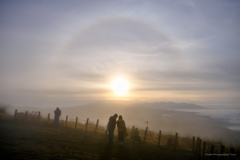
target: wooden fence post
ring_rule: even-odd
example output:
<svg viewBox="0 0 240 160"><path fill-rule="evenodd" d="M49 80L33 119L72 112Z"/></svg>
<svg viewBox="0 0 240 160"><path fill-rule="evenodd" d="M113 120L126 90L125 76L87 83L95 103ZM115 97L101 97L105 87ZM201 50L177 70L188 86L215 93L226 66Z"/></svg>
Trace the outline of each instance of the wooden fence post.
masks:
<svg viewBox="0 0 240 160"><path fill-rule="evenodd" d="M203 146L202 159L205 160L206 147L206 142L203 142Z"/></svg>
<svg viewBox="0 0 240 160"><path fill-rule="evenodd" d="M211 145L211 149L210 153L213 154L214 152L214 145ZM210 158L211 160L215 159L215 156L211 156Z"/></svg>
<svg viewBox="0 0 240 160"><path fill-rule="evenodd" d="M99 119L97 119L95 130L95 132L97 132L98 122L99 124Z"/></svg>
<svg viewBox="0 0 240 160"><path fill-rule="evenodd" d="M177 149L177 145L178 137L178 133L176 133L175 142L175 149Z"/></svg>
<svg viewBox="0 0 240 160"><path fill-rule="evenodd" d="M193 146L192 150L193 148L193 152L194 154L195 142L195 136L193 136Z"/></svg>
<svg viewBox="0 0 240 160"><path fill-rule="evenodd" d="M75 127L75 131L77 127L78 117L76 117Z"/></svg>
<svg viewBox="0 0 240 160"><path fill-rule="evenodd" d="M134 125L132 128L130 139L131 141L133 138L133 137Z"/></svg>
<svg viewBox="0 0 240 160"><path fill-rule="evenodd" d="M14 119L18 118L17 117L17 109L15 109Z"/></svg>
<svg viewBox="0 0 240 160"><path fill-rule="evenodd" d="M224 152L225 146L221 145L220 152L220 154L224 154ZM219 160L223 160L223 156L221 156L220 155Z"/></svg>
<svg viewBox="0 0 240 160"><path fill-rule="evenodd" d="M66 116L65 127L67 127L68 115Z"/></svg>
<svg viewBox="0 0 240 160"><path fill-rule="evenodd" d="M198 158L199 160L201 157L201 144L202 140L200 138L199 140L199 145Z"/></svg>
<svg viewBox="0 0 240 160"><path fill-rule="evenodd" d="M197 137L196 147L195 152L196 157L198 153L198 149L199 137Z"/></svg>
<svg viewBox="0 0 240 160"><path fill-rule="evenodd" d="M146 127L144 138L144 142L145 144L147 133L148 127Z"/></svg>
<svg viewBox="0 0 240 160"><path fill-rule="evenodd" d="M85 133L87 130L89 118L87 118L85 129Z"/></svg>
<svg viewBox="0 0 240 160"><path fill-rule="evenodd" d="M158 146L160 146L161 136L161 129L159 132L158 142Z"/></svg>
<svg viewBox="0 0 240 160"><path fill-rule="evenodd" d="M28 112L29 111L26 111L25 116L25 120L27 120Z"/></svg>
<svg viewBox="0 0 240 160"><path fill-rule="evenodd" d="M235 149L234 148L230 148L229 159L230 160L234 160L235 154L234 156L235 152Z"/></svg>
<svg viewBox="0 0 240 160"><path fill-rule="evenodd" d="M50 117L50 113L48 113L48 125L49 123Z"/></svg>
<svg viewBox="0 0 240 160"><path fill-rule="evenodd" d="M40 110L38 113L38 124L40 121Z"/></svg>

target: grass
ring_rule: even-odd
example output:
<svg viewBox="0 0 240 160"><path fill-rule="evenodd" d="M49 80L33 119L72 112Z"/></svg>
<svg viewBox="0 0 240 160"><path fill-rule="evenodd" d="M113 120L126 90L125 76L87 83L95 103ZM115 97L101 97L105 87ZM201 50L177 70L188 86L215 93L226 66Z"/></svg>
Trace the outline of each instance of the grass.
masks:
<svg viewBox="0 0 240 160"><path fill-rule="evenodd" d="M96 123L90 121L87 128L87 132L85 133L86 121L79 120L76 130L74 128L76 123L72 120L69 120L66 128L64 120L60 121L59 127L54 126L52 119L42 118L41 115L38 119L38 114L33 113L27 116L24 114L19 114L14 120L14 117L6 114L2 117L0 117L0 160L3 156L6 159L170 159L195 159L192 150L192 137L188 136L184 137L178 137L177 145L177 150L175 150L175 135L167 133L161 135L160 147L157 147L158 141L158 134L150 131L148 132L145 144L136 144L131 142L129 138L131 133L131 128L128 128L128 133L129 135L125 142L125 146L118 146L117 131L115 131L114 145L109 145L107 135L105 135L105 130L103 126L99 125L95 134ZM215 153L219 153L221 141L217 141L205 140L207 143L206 153L210 153L210 146L215 145ZM235 158L239 158L239 147L229 146L225 146L225 153L229 153L230 147L234 147L236 149L237 157ZM143 128L138 130L143 141L144 132ZM223 157L226 159L229 157Z"/></svg>
<svg viewBox="0 0 240 160"><path fill-rule="evenodd" d="M119 146L118 143L117 137L115 136L113 145L108 144L108 139L104 132L103 127L99 126L97 134L94 132L95 124L89 124L88 128L89 130L85 133L83 129L85 127L79 124L80 128L76 130L70 127L74 122L68 122L69 127L60 126L56 127L47 124L42 120L40 124L34 123L27 123L23 121L15 121L10 116L9 119L0 120L0 158L3 159L70 159L161 159L188 159L192 159L194 155L190 152L186 152L171 150L163 148L159 148L154 144L150 143L144 144L146 145L132 143L129 139L125 141L124 146Z"/></svg>

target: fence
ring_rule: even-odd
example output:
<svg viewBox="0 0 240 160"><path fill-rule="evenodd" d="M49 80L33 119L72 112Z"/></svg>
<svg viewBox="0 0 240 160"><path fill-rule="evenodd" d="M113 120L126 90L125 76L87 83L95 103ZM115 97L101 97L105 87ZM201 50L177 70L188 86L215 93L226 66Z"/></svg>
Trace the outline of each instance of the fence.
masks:
<svg viewBox="0 0 240 160"><path fill-rule="evenodd" d="M105 128L104 130L105 124L102 123L98 121L100 120L98 119L95 121L90 121L89 118L85 119L86 120L77 118L79 117L74 118L70 118L67 114L66 117L60 116L59 119L59 124L57 125L68 128L72 128L76 130L83 130L84 132L91 131L105 133ZM41 112L37 111L38 112L33 112L29 113L28 111L24 112L18 112L16 109L15 112L13 114L14 119L17 121L21 123L36 124L41 124L54 125L54 116L49 113L46 115L42 115Z"/></svg>
<svg viewBox="0 0 240 160"><path fill-rule="evenodd" d="M175 150L180 149L184 149L193 152L198 159L207 159L212 160L217 159L222 160L226 159L233 160L236 156L236 150L231 147L227 147L221 144L217 144L213 145L211 142L205 141L199 137L192 136L192 138L188 137L179 137L179 134L177 133L174 135L168 134L164 134L161 130L157 133L151 132L147 126L145 130L139 130L139 134L142 138L144 143L153 144L159 146L157 147L163 146L168 147ZM99 132L102 133L107 134L107 131L105 127L106 125L102 123L98 119L95 121L90 121L88 117L86 120L80 119L78 117L74 118L70 118L68 116L64 117L60 117L59 124L60 125L67 128L72 128L75 130L80 130L84 131L84 136L87 131ZM41 115L41 112L36 112L28 113L28 111L19 113L15 109L14 118L16 120L20 120L25 122L44 123L49 125L53 124L54 117L51 116L49 112L47 116ZM134 125L131 129L127 129L131 141L132 139L132 134L134 129Z"/></svg>

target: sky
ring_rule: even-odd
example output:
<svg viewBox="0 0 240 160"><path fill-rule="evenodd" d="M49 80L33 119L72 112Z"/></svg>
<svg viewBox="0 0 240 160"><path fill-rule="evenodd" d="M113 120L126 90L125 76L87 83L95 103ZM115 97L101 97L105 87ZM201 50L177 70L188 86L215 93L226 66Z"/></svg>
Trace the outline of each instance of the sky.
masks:
<svg viewBox="0 0 240 160"><path fill-rule="evenodd" d="M55 0L27 1L1 0L0 6L0 102L14 106L34 106L41 107L70 106L99 101L103 101L150 102L181 102L192 103L211 108L240 108L240 1L234 0L227 1L223 0L180 0L128 0L114 1L110 0L88 1L79 1L75 0L67 1ZM117 77L122 77L129 82L130 88L125 96L116 96L110 85L112 80Z"/></svg>

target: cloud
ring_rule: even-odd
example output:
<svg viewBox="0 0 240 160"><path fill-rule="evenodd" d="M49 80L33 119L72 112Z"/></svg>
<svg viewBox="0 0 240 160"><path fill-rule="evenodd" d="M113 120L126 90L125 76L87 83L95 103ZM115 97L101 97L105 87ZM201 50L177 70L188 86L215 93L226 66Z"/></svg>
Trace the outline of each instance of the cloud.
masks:
<svg viewBox="0 0 240 160"><path fill-rule="evenodd" d="M229 99L229 94L233 97L238 97L240 76L239 69L239 32L239 9L240 3L235 1L228 2L220 1L158 1L124 1L120 2L106 1L100 1L96 2L86 1L67 3L65 1L55 2L44 1L40 2L1 2L0 9L0 43L0 63L0 72L2 76L0 80L1 96L11 101L11 95L15 95L16 101L24 98L19 90L28 95L40 96L45 95L78 95L87 99L96 98L94 93L105 95L108 91L103 87L115 76L123 75L130 80L133 92L152 92L161 94L163 90L171 92L193 93L207 99L205 95L212 93L217 93L218 99L211 97L213 101L218 100ZM146 94L138 95L140 97L149 96ZM182 96L175 94L174 96Z"/></svg>
<svg viewBox="0 0 240 160"><path fill-rule="evenodd" d="M156 54L165 54L174 53L174 48L173 43L168 35L159 29L151 25L139 20L135 19L128 18L114 17L116 18L104 19L81 30L78 34L74 36L70 43L66 46L65 51L69 54L82 54L80 55L89 54L97 54L99 49L104 50L107 55L108 54L114 54L112 53L106 53L112 50L122 50L130 52L133 54L136 52L140 54L149 54L147 55Z"/></svg>
<svg viewBox="0 0 240 160"><path fill-rule="evenodd" d="M174 41L164 32L150 24L135 19L125 18L116 18L103 20L83 29L64 47L62 52L58 56L59 62L59 66L67 66L72 69L83 73L86 69L90 72L95 70L106 73L113 68L126 72L132 68L138 68L151 67L150 63L153 61L157 62L166 67L169 63L167 61L171 61L176 64L181 60L181 54L179 50L175 45ZM153 64L152 67L158 67L157 64Z"/></svg>

